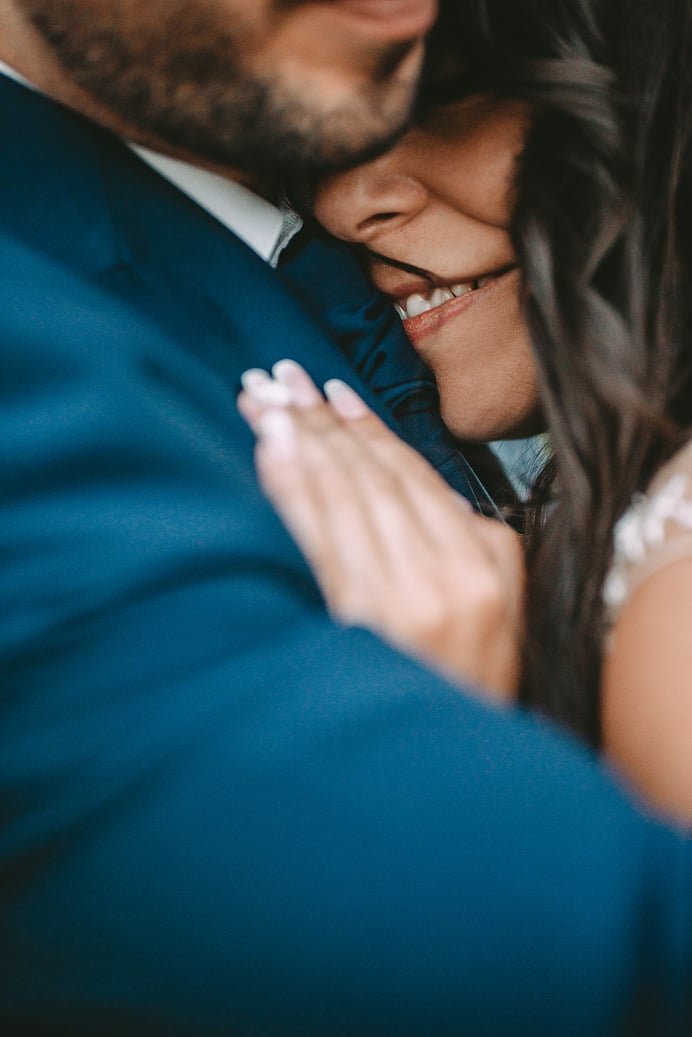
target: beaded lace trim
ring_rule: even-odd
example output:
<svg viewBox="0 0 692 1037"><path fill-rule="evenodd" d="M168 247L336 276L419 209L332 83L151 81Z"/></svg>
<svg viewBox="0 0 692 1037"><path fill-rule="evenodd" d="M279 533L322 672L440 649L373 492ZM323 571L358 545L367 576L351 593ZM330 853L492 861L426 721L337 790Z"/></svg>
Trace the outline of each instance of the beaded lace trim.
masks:
<svg viewBox="0 0 692 1037"><path fill-rule="evenodd" d="M656 555L660 554L662 564L665 564L665 554L661 554L662 549L676 533L692 533L692 501L688 498L689 480L687 474L678 472L666 480L661 487L650 494L637 494L628 509L615 526L613 556L610 570L604 583L603 592L607 624L612 625L621 607L629 596L643 571L644 563L657 561Z"/></svg>

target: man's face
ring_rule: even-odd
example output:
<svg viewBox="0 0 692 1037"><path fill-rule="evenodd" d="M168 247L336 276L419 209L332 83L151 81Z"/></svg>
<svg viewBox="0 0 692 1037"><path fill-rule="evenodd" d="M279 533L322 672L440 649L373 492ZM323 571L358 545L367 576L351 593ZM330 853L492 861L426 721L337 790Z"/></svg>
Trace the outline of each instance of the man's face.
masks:
<svg viewBox="0 0 692 1037"><path fill-rule="evenodd" d="M174 147L263 177L304 166L312 171L339 167L384 146L406 121L419 70L423 37L437 13L435 0L178 0L15 0L18 8L51 46L69 77L121 118Z"/></svg>

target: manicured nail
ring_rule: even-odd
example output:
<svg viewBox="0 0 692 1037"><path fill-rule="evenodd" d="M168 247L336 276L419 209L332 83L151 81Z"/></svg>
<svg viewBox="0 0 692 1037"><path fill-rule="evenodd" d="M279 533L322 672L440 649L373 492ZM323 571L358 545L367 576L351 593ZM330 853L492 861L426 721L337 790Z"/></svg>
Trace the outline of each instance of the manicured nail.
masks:
<svg viewBox="0 0 692 1037"><path fill-rule="evenodd" d="M291 393L294 405L300 408L311 408L323 402L323 397L305 370L296 362L290 359L285 359L278 362L273 366L272 373L277 382L286 387Z"/></svg>
<svg viewBox="0 0 692 1037"><path fill-rule="evenodd" d="M246 391L250 391L251 387L265 383L271 380L268 372L262 369L255 368L246 370L241 376L241 384Z"/></svg>
<svg viewBox="0 0 692 1037"><path fill-rule="evenodd" d="M241 383L246 393L257 402L267 406L290 406L293 402L293 397L290 389L286 386L274 381L267 373L257 370L252 370L244 373L241 379Z"/></svg>
<svg viewBox="0 0 692 1037"><path fill-rule="evenodd" d="M292 459L296 453L296 428L291 414L284 410L270 410L263 414L258 422L258 432L262 446L277 458L285 460Z"/></svg>
<svg viewBox="0 0 692 1037"><path fill-rule="evenodd" d="M346 383L338 379L330 379L324 386L325 393L333 408L338 415L346 419L355 419L365 417L369 412L368 407L357 393Z"/></svg>

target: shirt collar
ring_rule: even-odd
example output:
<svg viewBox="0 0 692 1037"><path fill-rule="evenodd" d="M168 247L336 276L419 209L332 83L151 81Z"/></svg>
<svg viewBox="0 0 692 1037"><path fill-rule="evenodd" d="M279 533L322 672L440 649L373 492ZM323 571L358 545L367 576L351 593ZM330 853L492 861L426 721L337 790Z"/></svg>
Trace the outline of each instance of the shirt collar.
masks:
<svg viewBox="0 0 692 1037"><path fill-rule="evenodd" d="M36 91L36 87L28 80L13 68L0 60L0 73L3 74L28 88Z"/></svg>
<svg viewBox="0 0 692 1037"><path fill-rule="evenodd" d="M240 238L264 260L275 266L281 252L302 226L301 218L287 207L280 208L257 195L239 183L207 170L138 145L130 144L131 149L148 164Z"/></svg>
<svg viewBox="0 0 692 1037"><path fill-rule="evenodd" d="M277 265L280 254L302 227L302 219L286 205L278 207L257 195L239 183L186 162L129 142L130 148L147 164L240 238L262 258L273 266ZM0 72L31 89L37 89L26 78L0 60Z"/></svg>

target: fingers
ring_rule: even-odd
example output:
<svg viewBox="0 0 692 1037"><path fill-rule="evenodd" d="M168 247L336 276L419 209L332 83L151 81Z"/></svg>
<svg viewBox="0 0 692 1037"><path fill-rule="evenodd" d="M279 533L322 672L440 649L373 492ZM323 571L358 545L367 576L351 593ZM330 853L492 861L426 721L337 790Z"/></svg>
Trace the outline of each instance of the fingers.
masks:
<svg viewBox="0 0 692 1037"><path fill-rule="evenodd" d="M268 412L260 421L257 454L257 468L263 488L304 553L322 590L326 602L334 618L351 625L367 620L362 605L373 585L386 583L385 561L376 526L371 522L371 509L363 499L343 451L336 450L330 436L315 435L299 423L299 412L281 412L277 421L275 412Z"/></svg>
<svg viewBox="0 0 692 1037"><path fill-rule="evenodd" d="M325 384L326 401L305 371L293 361L282 361L273 368L274 381L267 373L253 370L243 376L244 391L239 400L240 410L261 438L261 417L269 408L293 406L299 411L300 464L312 468L312 480L334 481L336 466L348 471L348 487L341 486L341 493L348 497L360 493L371 524L379 530L384 556L394 555L392 562L405 572L404 560L397 557L407 537L394 535L404 521L418 526L419 538L440 550L448 550L450 542L466 540L466 552L487 553L486 540L477 538L473 512L468 502L454 492L424 458L397 437L367 406L354 390L340 380L331 380ZM280 505L272 491L271 463L265 454L260 454L264 461L262 473L264 485L276 505ZM287 445L285 438L275 446L285 462ZM273 483L274 489L283 478L279 472Z"/></svg>
<svg viewBox="0 0 692 1037"><path fill-rule="evenodd" d="M323 397L305 370L293 360L286 359L280 361L273 366L272 373L276 382L290 393L292 404L301 409L308 409L320 406L323 402Z"/></svg>
<svg viewBox="0 0 692 1037"><path fill-rule="evenodd" d="M248 395L254 394L262 406L285 405L285 389L299 390L301 397L296 396L292 404L300 409L299 424L301 462L313 465L317 471L321 466L338 464L348 469L351 492L358 488L369 493L376 491L379 502L376 519L387 511L387 496L406 497L410 506L418 495L415 488L416 475L421 483L429 479L447 496L451 491L422 457L401 441L369 408L352 388L336 378L325 383L325 401L305 372L295 363L284 361L273 369L274 377L281 380L276 393L268 376L264 374L264 380L254 371L243 377ZM241 406L246 413L253 405L242 400ZM324 443L324 451L317 441L311 446L311 437Z"/></svg>
<svg viewBox="0 0 692 1037"><path fill-rule="evenodd" d="M273 373L300 396L292 408L280 408L286 394L274 392L268 375L251 371L243 380L244 391L239 402L240 410L258 434L257 465L262 485L311 565L333 614L346 622L373 621L371 605L364 609L364 602L380 602L383 586L392 590L411 573L410 556L415 555L420 563L427 536L410 506L398 475L370 450L368 432L384 434L396 444L396 438L375 416L353 390L336 379L326 385L327 401L297 366L281 364Z"/></svg>
<svg viewBox="0 0 692 1037"><path fill-rule="evenodd" d="M336 577L333 554L330 548L333 537L329 522L325 522L319 483L310 477L310 472L303 463L296 463L299 456L296 425L291 412L284 410L269 410L259 416L257 424L258 440L256 451L256 465L261 487L281 517L287 529L303 553L321 588L329 605Z"/></svg>
<svg viewBox="0 0 692 1037"><path fill-rule="evenodd" d="M316 434L328 434L335 431L343 422L348 425L349 436L357 438L370 452L376 454L381 464L397 475L405 467L408 473L412 471L422 480L427 480L431 487L449 492L447 485L422 456L399 438L371 410L352 388L337 378L325 383L323 396L303 369L294 361L284 360L274 365L271 377L267 372L255 369L245 372L242 378L243 390L238 399L239 410L255 432L259 432L258 421L262 414L271 407L294 407L304 412L301 416L301 426Z"/></svg>
<svg viewBox="0 0 692 1037"><path fill-rule="evenodd" d="M261 369L250 369L243 373L241 380L243 390L240 394L237 402L240 413L254 431L258 434L260 417L270 408L291 406L303 409L318 406L324 402L322 395L304 370L292 360L283 360L275 364L271 374Z"/></svg>
<svg viewBox="0 0 692 1037"><path fill-rule="evenodd" d="M335 413L342 419L348 421L359 421L370 418L370 424L375 428L383 425L370 410L360 396L348 385L339 379L330 379L324 386L325 394Z"/></svg>
<svg viewBox="0 0 692 1037"><path fill-rule="evenodd" d="M450 529L444 520L451 515L454 525L458 521L454 509L450 507L450 500L454 501L458 509L473 515L473 508L467 500L453 491L444 480L421 455L396 436L377 416L373 414L351 387L339 380L333 380L325 383L325 394L336 415L349 423L349 430L393 477L395 481L400 483L399 492L407 494L409 505L418 515L429 536L443 546L448 546Z"/></svg>
<svg viewBox="0 0 692 1037"><path fill-rule="evenodd" d="M511 692L516 683L519 616L521 604L521 549L517 538L498 523L475 514L416 452L400 441L346 383L334 379L325 385L326 400L298 364L283 360L271 373L250 370L244 377L238 408L258 435L257 466L262 485L312 568L332 615L341 622L365 626L444 672Z"/></svg>

